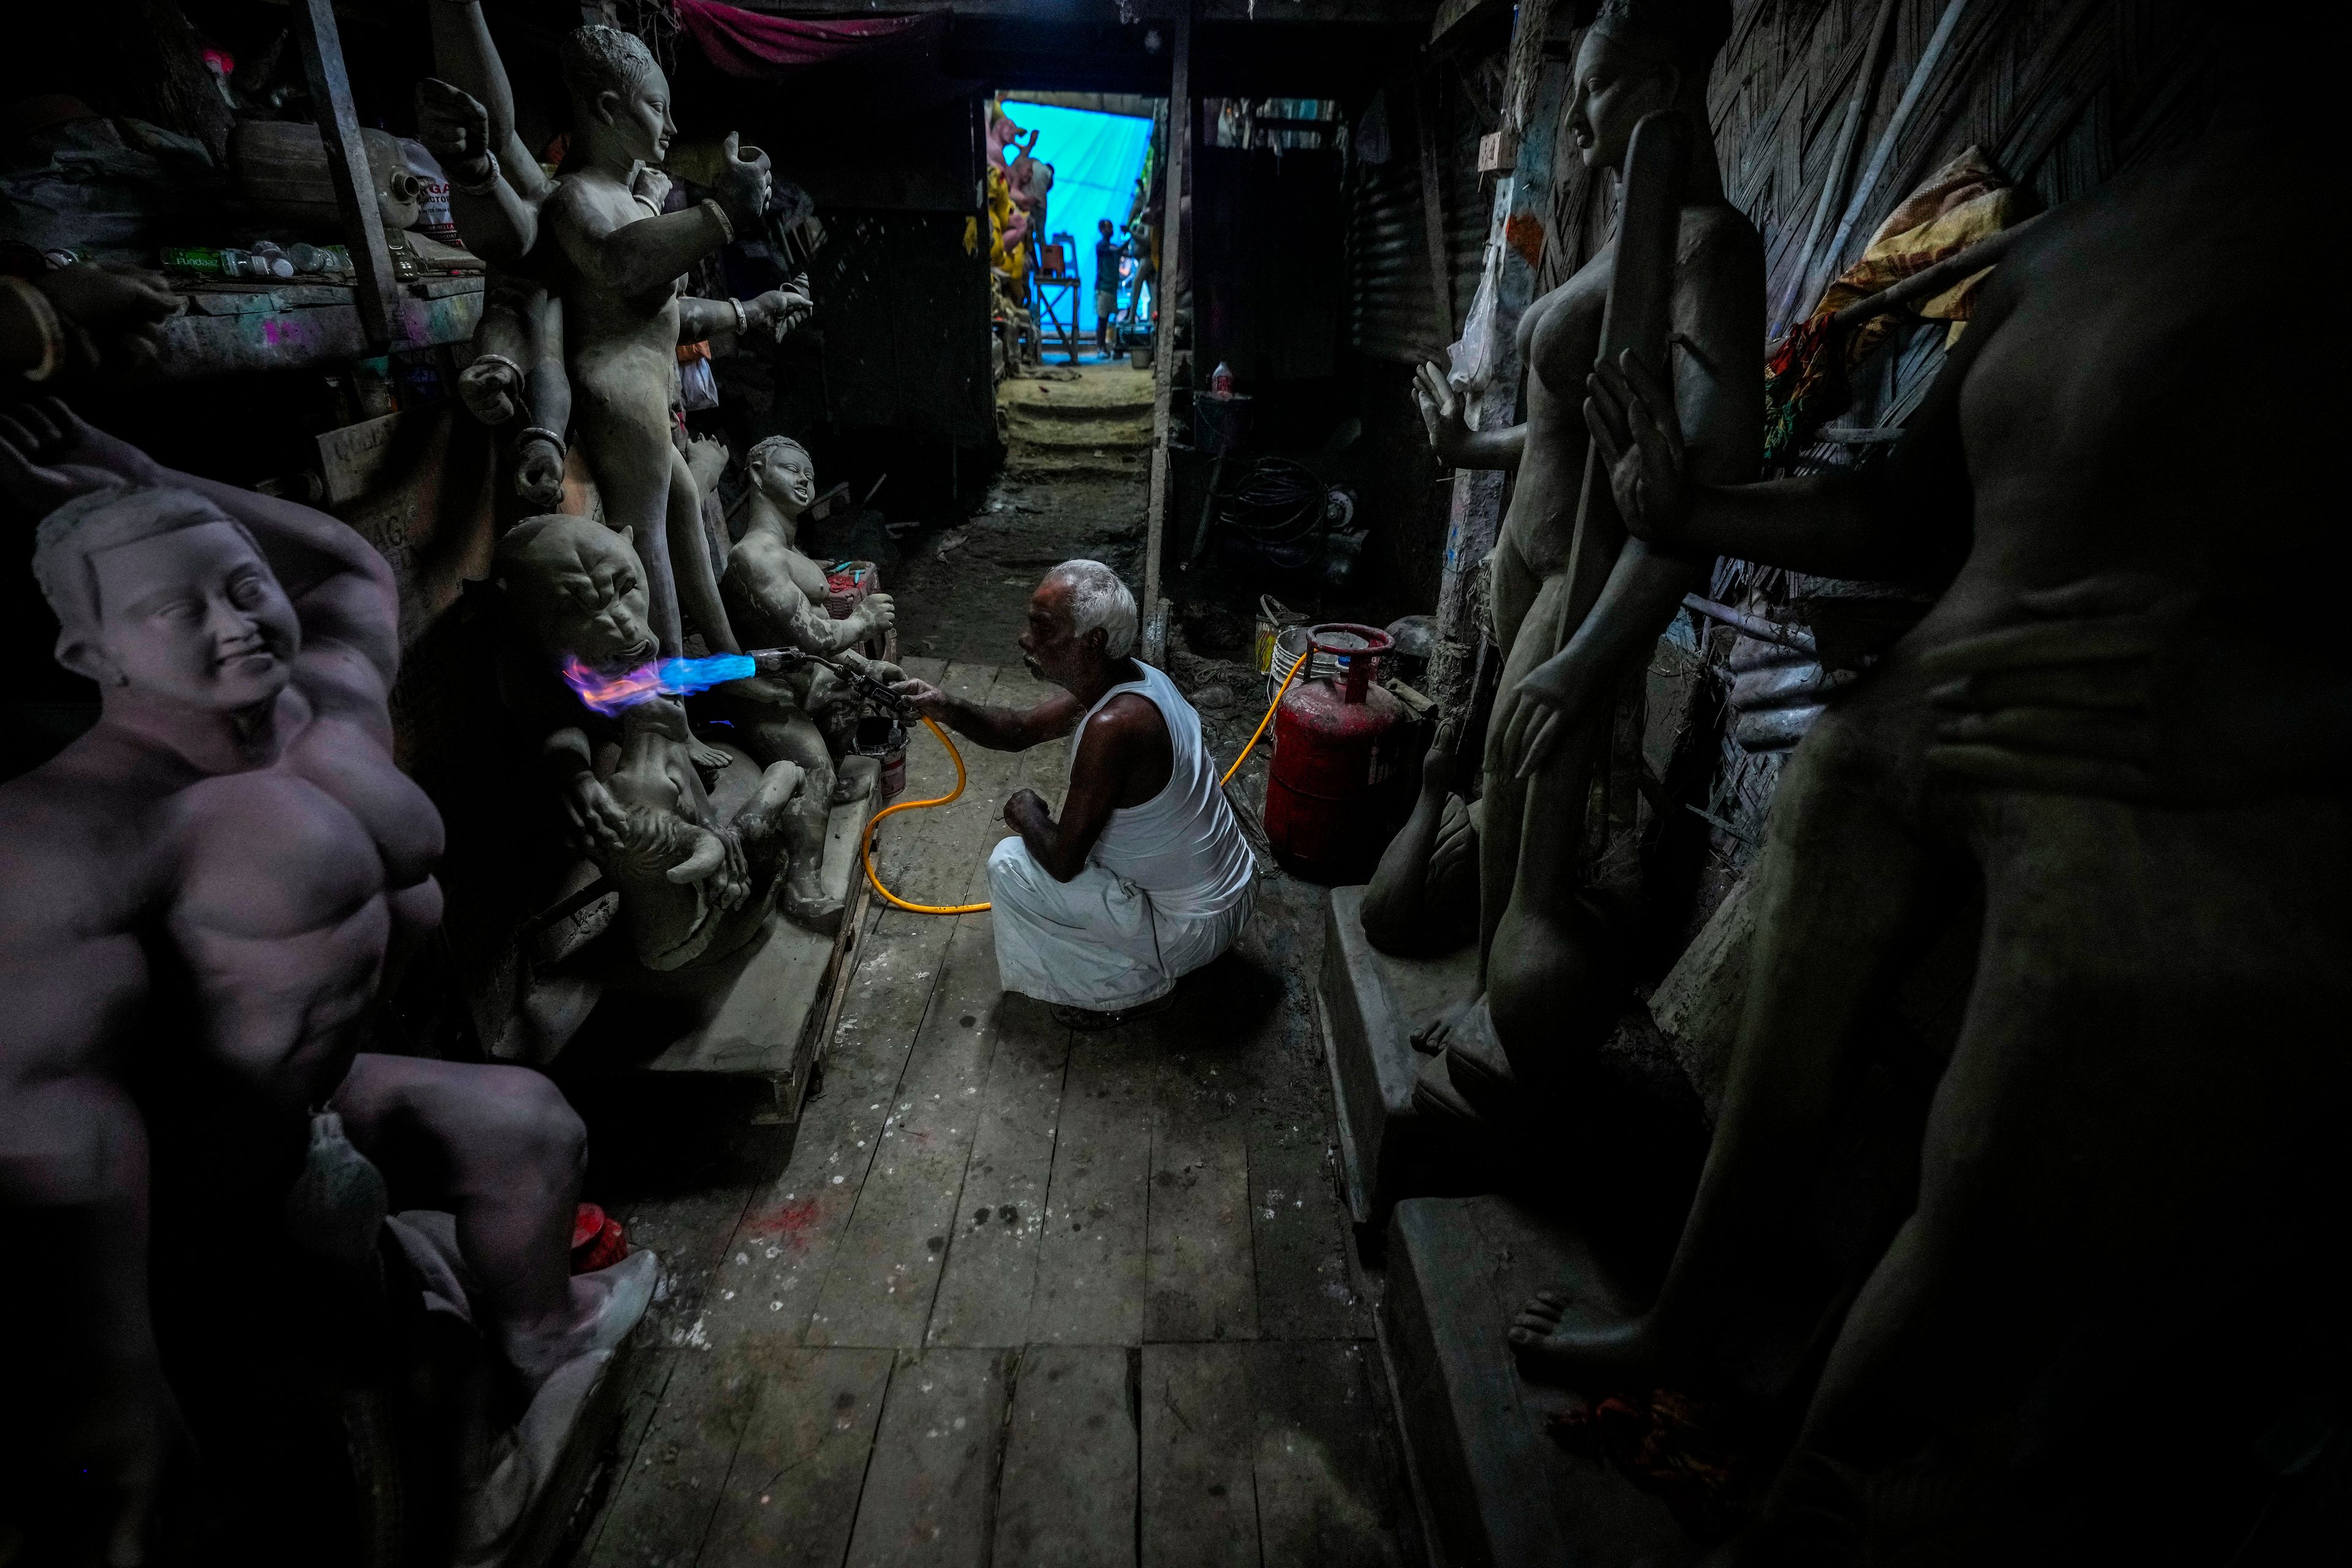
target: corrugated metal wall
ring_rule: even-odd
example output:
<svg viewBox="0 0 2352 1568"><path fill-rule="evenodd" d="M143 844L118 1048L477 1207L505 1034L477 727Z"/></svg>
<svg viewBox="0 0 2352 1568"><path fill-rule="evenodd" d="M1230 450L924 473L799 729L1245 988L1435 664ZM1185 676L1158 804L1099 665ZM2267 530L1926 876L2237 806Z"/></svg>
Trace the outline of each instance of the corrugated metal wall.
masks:
<svg viewBox="0 0 2352 1568"><path fill-rule="evenodd" d="M1441 354L1452 336L1452 323L1440 316L1428 243L1417 128L1409 91L1384 89L1391 132L1389 158L1383 163L1355 160L1348 205L1349 329L1351 345L1367 357L1411 364Z"/></svg>
<svg viewBox="0 0 2352 1568"><path fill-rule="evenodd" d="M1444 57L1425 63L1419 77L1395 79L1382 89L1391 153L1384 164L1355 160L1349 195L1349 331L1352 345L1370 357L1402 363L1444 357L1442 350L1454 340L1478 279L1491 210L1491 187L1477 173L1478 142L1500 124L1501 55ZM1450 319L1443 319L1433 278L1423 172L1421 113L1433 105L1444 253L1449 289Z"/></svg>

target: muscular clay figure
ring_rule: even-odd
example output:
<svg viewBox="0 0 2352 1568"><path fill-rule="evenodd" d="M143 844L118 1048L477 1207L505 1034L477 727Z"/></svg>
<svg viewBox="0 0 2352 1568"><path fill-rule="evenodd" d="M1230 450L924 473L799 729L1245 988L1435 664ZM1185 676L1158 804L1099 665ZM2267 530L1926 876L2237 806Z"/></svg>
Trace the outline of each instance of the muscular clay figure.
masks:
<svg viewBox="0 0 2352 1568"><path fill-rule="evenodd" d="M1438 455L1456 466L1516 468L1518 479L1490 563L1495 638L1507 652L1486 754L1479 838L1483 993L1465 1012L1486 1008L1508 1069L1475 1044L1485 1031L1454 1024L1443 1073L1424 1072L1419 1090L1451 1113L1535 1097L1557 1106L1577 1063L1613 1026L1626 984L1613 926L1580 881L1586 781L1608 733L1608 714L1634 663L1646 658L1685 593L1704 583L1708 557L1628 541L1589 614L1571 621L1567 573L1589 443L1580 409L1599 340L1617 251L1613 241L1567 282L1528 308L1518 328L1528 422L1504 431L1471 432L1437 367L1424 367L1419 395ZM1568 127L1588 168L1621 171L1634 126L1653 110L1679 109L1696 128L1683 186L1672 298L1673 396L1689 431L1692 470L1721 482L1752 478L1760 451L1761 392L1752 364L1762 336L1762 247L1753 225L1726 202L1706 129L1706 73L1730 25L1723 0L1609 0L1578 49Z"/></svg>
<svg viewBox="0 0 2352 1568"><path fill-rule="evenodd" d="M1514 1335L1529 1369L1590 1392L1698 1375L1816 1161L1854 1054L1856 1018L1958 888L1980 877L1986 909L1974 987L1927 1121L1916 1205L1845 1318L1773 1499L1767 1537L1790 1562L1848 1562L1870 1499L1910 1498L1915 1549L1939 1561L2225 1561L2244 1531L2198 1545L2188 1521L2228 1482L2230 1458L2311 1365L2260 1380L2185 1494L2149 1498L2180 1431L2137 1399L2257 1356L2314 1308L2283 1297L2279 1276L2339 1226L2352 973L2352 813L2344 798L2352 701L2331 624L2294 607L2300 584L2334 580L2342 560L2327 373L2295 337L2244 311L2243 279L2293 243L2326 143L2309 128L2263 124L2299 98L2279 89L2274 52L2249 77L2248 111L2177 163L2137 171L2041 219L1992 277L1967 331L1881 474L1714 486L1684 458L1677 414L1655 379L1619 365L1595 374L1591 411L1629 525L1664 546L1877 580L1958 572L1931 614L1820 721L1783 774L1758 878L1751 987L1714 1144L1668 1278L1643 1318L1617 1322L1552 1296L1533 1302ZM2216 438L2216 388L2262 409L2259 441ZM2134 1548L2118 1531L2167 1536Z"/></svg>
<svg viewBox="0 0 2352 1568"><path fill-rule="evenodd" d="M527 1070L358 1053L362 1024L389 958L440 919L441 822L432 804L393 763L387 703L398 647L390 569L349 527L308 508L168 470L52 403L0 418L0 488L40 523L33 567L61 626L57 657L100 689L100 722L46 764L0 788L0 1194L15 1230L52 1246L49 1354L68 1359L71 1395L50 1451L60 1504L106 1520L108 1562L137 1563L171 1415L148 1301L146 1222L152 1149L161 1195L226 1247L276 1245L241 1226L269 1223L302 1166L311 1109L330 1106L389 1180L397 1203L452 1209L485 1328L533 1388L572 1356L615 1342L642 1311L654 1284L652 1254L574 1279L568 1256L584 1143L581 1123L548 1079Z"/></svg>

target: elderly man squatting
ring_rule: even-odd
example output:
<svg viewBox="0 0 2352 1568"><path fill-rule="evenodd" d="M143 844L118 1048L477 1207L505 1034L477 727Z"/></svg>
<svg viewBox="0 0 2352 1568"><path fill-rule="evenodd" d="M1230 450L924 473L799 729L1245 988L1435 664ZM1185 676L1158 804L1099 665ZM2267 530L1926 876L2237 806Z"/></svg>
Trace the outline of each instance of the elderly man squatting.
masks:
<svg viewBox="0 0 2352 1568"><path fill-rule="evenodd" d="M914 679L895 688L920 711L988 749L1013 752L1072 735L1069 787L1058 823L1041 796L1024 787L1006 800L1003 818L1017 836L1000 842L988 862L1001 984L1054 1005L1056 1019L1076 1027L1104 1028L1164 1007L1179 978L1222 955L1247 922L1256 894L1256 867L1204 743L1200 718L1165 674L1134 658L1139 617L1133 595L1107 565L1079 559L1054 567L1033 595L1019 645L1031 672L1062 689L1026 710L973 706Z"/></svg>

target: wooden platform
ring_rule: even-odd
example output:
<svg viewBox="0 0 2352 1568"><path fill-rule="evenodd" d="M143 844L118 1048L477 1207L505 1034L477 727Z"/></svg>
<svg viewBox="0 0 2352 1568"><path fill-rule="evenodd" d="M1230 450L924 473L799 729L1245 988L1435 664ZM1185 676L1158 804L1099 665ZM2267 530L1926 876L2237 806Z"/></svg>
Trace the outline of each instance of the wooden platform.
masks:
<svg viewBox="0 0 2352 1568"><path fill-rule="evenodd" d="M1477 952L1474 944L1436 959L1399 959L1376 951L1364 934L1360 913L1364 888L1334 888L1328 895L1323 957L1316 992L1317 1016L1338 1108L1348 1199L1361 1245L1374 1257L1385 1237L1390 1211L1402 1197L1444 1190L1444 1175L1432 1165L1443 1158L1412 1105L1412 1088L1423 1058L1411 1046L1411 1037L1476 991Z"/></svg>
<svg viewBox="0 0 2352 1568"><path fill-rule="evenodd" d="M722 1180L629 1194L593 1190L669 1269L602 1509L588 1523L577 1561L586 1564L1287 1564L1403 1565L1420 1555L1378 1365L1366 1280L1354 1266L1336 1182L1336 1137L1306 995L1319 946L1320 892L1270 876L1243 946L1186 985L1170 1014L1113 1032L1074 1035L1038 1004L998 990L990 917L929 918L882 907L865 923L821 1086L772 1164ZM1065 747L1012 756L966 749L971 783L954 805L896 817L882 830L877 861L892 889L929 903L982 899L1004 798L1023 784L1058 797ZM971 700L1024 705L1044 690L1018 671L910 659L908 670ZM909 750L909 795L942 794L953 768L926 733Z"/></svg>
<svg viewBox="0 0 2352 1568"><path fill-rule="evenodd" d="M598 1006L562 1059L566 1073L637 1071L749 1080L763 1086L769 1098L758 1114L764 1122L783 1123L795 1119L845 997L852 947L870 909L871 889L859 863L860 835L879 804L869 784L878 766L869 758L854 757L845 765L869 778L867 795L832 809L823 860L824 886L845 903L842 921L835 932L812 931L772 911L757 939L717 963L661 974L628 968L608 984ZM757 782L757 765L739 752L713 793L713 809L730 816ZM614 902L609 894L572 919L589 917Z"/></svg>
<svg viewBox="0 0 2352 1568"><path fill-rule="evenodd" d="M1577 1401L1570 1392L1522 1379L1505 1338L1511 1318L1538 1289L1556 1289L1621 1312L1642 1305L1621 1296L1575 1235L1502 1197L1412 1198L1393 1210L1381 1326L1410 1457L1415 1494L1429 1530L1433 1558L1450 1568L1669 1568L1702 1556L1661 1502L1602 1465L1566 1450L1545 1431L1546 1417L1569 1411Z"/></svg>

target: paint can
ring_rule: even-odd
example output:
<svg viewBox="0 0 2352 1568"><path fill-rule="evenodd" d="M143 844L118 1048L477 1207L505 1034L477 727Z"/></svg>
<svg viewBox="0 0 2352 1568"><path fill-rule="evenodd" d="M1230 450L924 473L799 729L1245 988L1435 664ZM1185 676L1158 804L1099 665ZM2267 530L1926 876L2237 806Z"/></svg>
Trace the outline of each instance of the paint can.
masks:
<svg viewBox="0 0 2352 1568"><path fill-rule="evenodd" d="M1305 625L1307 616L1283 605L1270 595L1262 595L1254 625L1254 664L1258 672L1267 672L1274 668L1274 654L1276 640L1285 627Z"/></svg>
<svg viewBox="0 0 2352 1568"><path fill-rule="evenodd" d="M882 804L888 805L905 792L907 731L896 717L888 714L867 714L859 719L853 749L859 754L876 759L880 766L876 787Z"/></svg>

